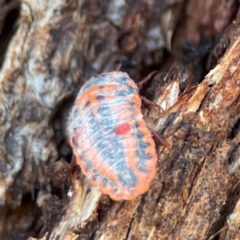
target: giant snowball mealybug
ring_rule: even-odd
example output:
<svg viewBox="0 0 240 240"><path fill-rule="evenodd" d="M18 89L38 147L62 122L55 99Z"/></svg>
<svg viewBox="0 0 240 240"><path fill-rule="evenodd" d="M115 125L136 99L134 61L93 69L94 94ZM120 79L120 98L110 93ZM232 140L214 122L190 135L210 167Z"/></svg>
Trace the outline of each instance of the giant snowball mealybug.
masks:
<svg viewBox="0 0 240 240"><path fill-rule="evenodd" d="M138 88L134 81L129 78L128 74L118 71L104 73L92 78L83 85L77 97L69 117L68 124L68 132L70 139L70 143L77 162L81 167L83 174L89 179L90 183L98 187L102 193L107 194L114 200L130 200L135 198L149 189L150 182L154 177L156 173L156 168L157 156L155 148L155 144L152 138L151 133L143 119L141 111L141 101Z"/></svg>

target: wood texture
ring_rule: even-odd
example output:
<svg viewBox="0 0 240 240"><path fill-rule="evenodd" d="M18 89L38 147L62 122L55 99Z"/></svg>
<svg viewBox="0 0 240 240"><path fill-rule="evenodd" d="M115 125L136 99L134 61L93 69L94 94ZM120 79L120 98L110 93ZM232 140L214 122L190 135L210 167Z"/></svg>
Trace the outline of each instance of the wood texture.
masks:
<svg viewBox="0 0 240 240"><path fill-rule="evenodd" d="M178 240L213 239L239 239L239 219L240 119L240 72L239 68L240 36L240 15L236 13L239 6L238 1L223 1L209 0L196 4L196 1L78 1L42 1L41 5L32 0L21 1L21 15L18 28L9 46L0 74L0 204L0 239L68 239L141 240L174 239ZM132 201L114 202L89 184L74 161L70 162L68 139L64 132L66 119L71 100L83 81L98 73L118 69L128 72L137 82L152 70L161 70L154 77L147 89L143 89L143 93L162 108L143 105L143 113L150 128L157 132L172 147L157 146L159 157L157 174L148 192ZM188 53L182 57L181 46L188 42ZM208 41L204 46L202 39L206 34ZM164 54L167 48L170 54Z"/></svg>

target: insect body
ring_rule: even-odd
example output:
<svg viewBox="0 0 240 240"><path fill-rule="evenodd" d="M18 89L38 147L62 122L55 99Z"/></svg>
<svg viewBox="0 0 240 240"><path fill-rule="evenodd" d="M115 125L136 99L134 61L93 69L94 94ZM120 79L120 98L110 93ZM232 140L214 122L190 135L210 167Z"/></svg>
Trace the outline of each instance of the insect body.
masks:
<svg viewBox="0 0 240 240"><path fill-rule="evenodd" d="M92 78L83 85L78 95L68 121L68 131L70 138L70 142L77 162L81 167L83 173L89 180L91 184L98 186L101 192L109 195L112 199L117 200L125 199L130 200L145 192L149 189L150 182L154 177L156 173L156 169L157 155L155 149L155 145L150 132L146 125L141 112L141 100L138 93L138 88L134 81L129 78L128 74L118 71L105 73Z"/></svg>

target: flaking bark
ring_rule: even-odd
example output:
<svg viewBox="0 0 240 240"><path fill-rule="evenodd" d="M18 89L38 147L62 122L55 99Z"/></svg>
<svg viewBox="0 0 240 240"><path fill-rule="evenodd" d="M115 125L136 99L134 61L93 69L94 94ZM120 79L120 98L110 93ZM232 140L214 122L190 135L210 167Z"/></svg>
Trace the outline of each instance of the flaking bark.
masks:
<svg viewBox="0 0 240 240"><path fill-rule="evenodd" d="M240 15L234 17L238 6L237 1L203 1L197 5L198 13L191 15L196 7L196 1L118 1L75 1L42 1L41 6L30 0L21 2L21 19L19 27L10 45L0 75L0 132L0 199L1 203L0 230L3 239L20 236L30 239L141 239L145 240L164 239L208 239L220 230L220 239L239 239L239 184L240 134L239 130L240 106L240 77L239 63L240 41ZM69 153L68 138L64 135L65 121L70 104L62 101L76 93L75 86L81 87L81 79L85 80L97 73L114 70L119 67L122 63L121 70L129 72L131 77L138 80L153 68L159 68L161 63L168 72L156 74L146 92L162 109L143 104L143 111L149 127L160 134L172 148L156 145L159 156L158 171L149 191L135 200L114 202L88 183L75 163L68 164ZM199 43L203 34L213 37L223 35L218 45L213 49L209 45L197 48L184 59L185 64L172 66L176 54L163 63L164 48L178 52L182 41ZM208 53L207 64L198 71L196 69ZM194 61L188 71L182 70L194 57ZM184 20L180 21L181 16L186 16ZM231 25L230 20L235 17ZM175 37L172 43L173 32Z"/></svg>

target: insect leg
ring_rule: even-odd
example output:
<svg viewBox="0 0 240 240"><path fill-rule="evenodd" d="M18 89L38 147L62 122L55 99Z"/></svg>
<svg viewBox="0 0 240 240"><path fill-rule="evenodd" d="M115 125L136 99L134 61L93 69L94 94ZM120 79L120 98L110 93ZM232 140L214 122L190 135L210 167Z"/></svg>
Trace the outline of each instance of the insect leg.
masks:
<svg viewBox="0 0 240 240"><path fill-rule="evenodd" d="M154 137L163 145L169 149L171 149L171 146L163 139L155 132L150 129L151 132Z"/></svg>

